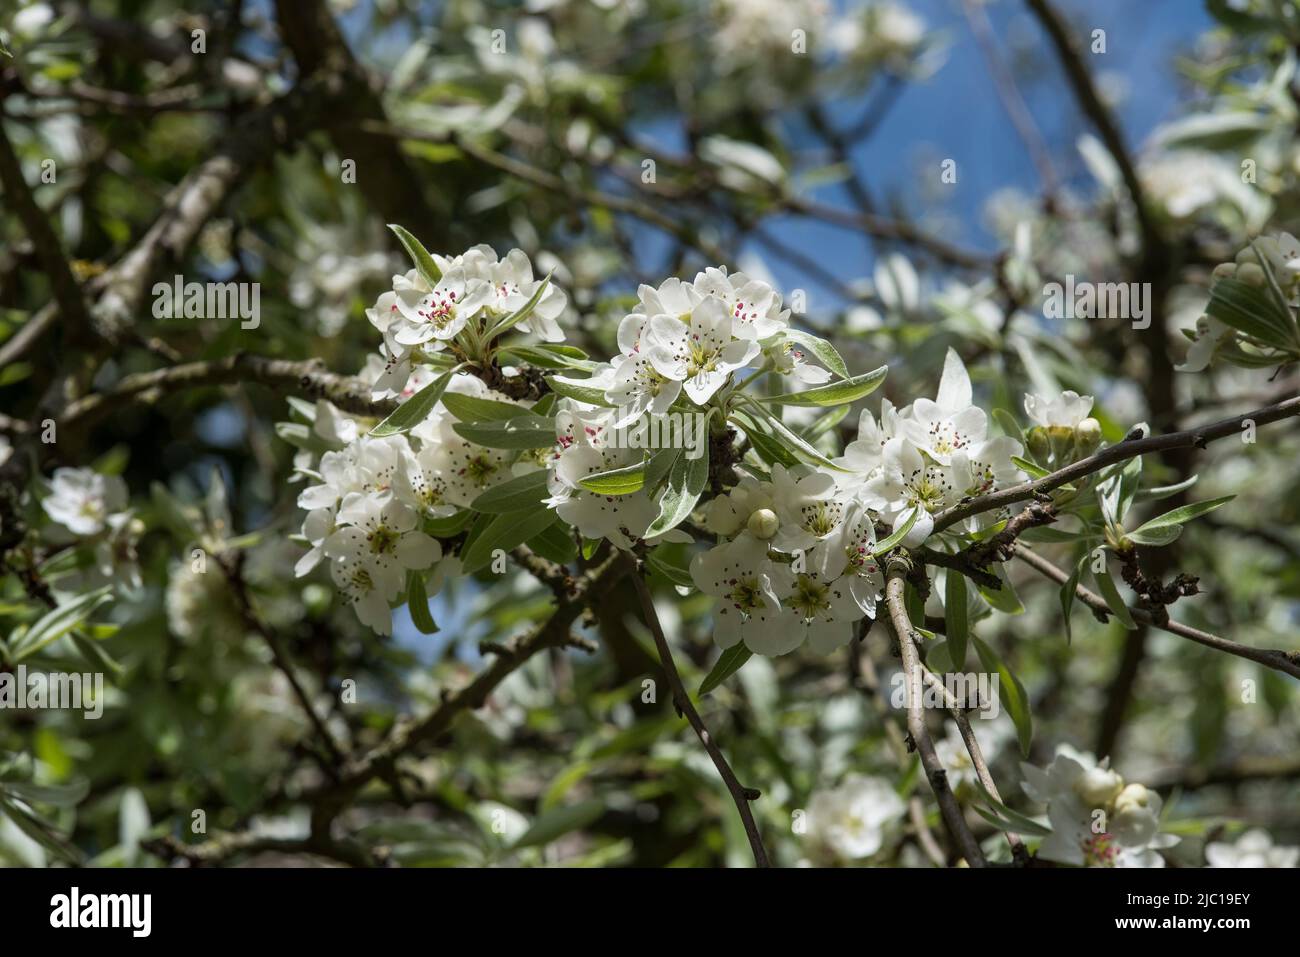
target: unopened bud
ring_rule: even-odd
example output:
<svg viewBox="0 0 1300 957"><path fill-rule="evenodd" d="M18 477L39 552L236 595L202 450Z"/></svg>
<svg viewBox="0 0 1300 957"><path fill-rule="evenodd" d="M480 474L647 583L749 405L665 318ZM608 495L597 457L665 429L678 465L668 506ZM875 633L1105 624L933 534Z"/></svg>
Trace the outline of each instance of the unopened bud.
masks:
<svg viewBox="0 0 1300 957"><path fill-rule="evenodd" d="M1138 810L1147 808L1153 794L1143 785L1134 783L1124 787L1115 800L1115 808L1117 812L1128 810Z"/></svg>
<svg viewBox="0 0 1300 957"><path fill-rule="evenodd" d="M766 541L774 537L779 529L780 523L777 515L772 509L762 508L753 512L748 519L747 526L748 530L759 540Z"/></svg>
<svg viewBox="0 0 1300 957"><path fill-rule="evenodd" d="M1045 429L1039 425L1028 430L1026 437L1028 448L1032 456L1041 463L1046 461L1050 452L1050 443Z"/></svg>
<svg viewBox="0 0 1300 957"><path fill-rule="evenodd" d="M1267 277L1262 267L1256 263L1250 262L1238 266L1235 277L1239 280L1257 288L1261 288L1267 283Z"/></svg>
<svg viewBox="0 0 1300 957"><path fill-rule="evenodd" d="M1085 771L1074 783L1074 791L1091 807L1105 807L1122 792L1123 786L1122 778L1115 771L1105 768L1095 767Z"/></svg>
<svg viewBox="0 0 1300 957"><path fill-rule="evenodd" d="M1080 458L1092 454L1100 444L1102 437L1102 430L1099 421L1092 417L1082 419L1075 429L1074 437L1076 453Z"/></svg>
<svg viewBox="0 0 1300 957"><path fill-rule="evenodd" d="M1235 263L1229 263L1225 262L1219 264L1213 269L1212 274L1213 278L1218 279L1234 278L1238 267Z"/></svg>

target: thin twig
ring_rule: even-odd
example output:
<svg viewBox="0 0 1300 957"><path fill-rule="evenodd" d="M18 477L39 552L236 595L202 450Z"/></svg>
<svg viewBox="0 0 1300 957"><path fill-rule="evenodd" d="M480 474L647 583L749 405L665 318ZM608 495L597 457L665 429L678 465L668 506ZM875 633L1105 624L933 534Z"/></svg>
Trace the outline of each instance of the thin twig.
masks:
<svg viewBox="0 0 1300 957"><path fill-rule="evenodd" d="M1300 679L1300 651L1255 648L1173 621L1159 622L1147 608L1133 607L1128 610L1135 620L1220 651L1258 663ZM1069 581L1069 575L1053 563L1027 548L1022 544L1017 544L1014 555L1059 585ZM1081 585L1076 585L1076 597L1097 614L1110 615L1109 606L1102 597Z"/></svg>
<svg viewBox="0 0 1300 957"><path fill-rule="evenodd" d="M1181 448L1201 448L1210 441L1241 433L1243 423L1249 420L1258 426L1300 415L1300 396L1294 396L1283 401L1197 428L1155 436L1126 439L1040 478L958 503L935 516L934 532L938 533L971 516L1017 503L1048 492L1099 471L1110 465L1145 454Z"/></svg>
<svg viewBox="0 0 1300 957"><path fill-rule="evenodd" d="M677 670L648 588L638 570L633 567L630 576L639 598L646 623L652 634L678 710L684 714L703 744L729 791L742 820L757 866L770 867L769 859L748 803L760 796L757 791L742 786L689 697ZM635 560L629 554L625 560L630 565L635 566Z"/></svg>

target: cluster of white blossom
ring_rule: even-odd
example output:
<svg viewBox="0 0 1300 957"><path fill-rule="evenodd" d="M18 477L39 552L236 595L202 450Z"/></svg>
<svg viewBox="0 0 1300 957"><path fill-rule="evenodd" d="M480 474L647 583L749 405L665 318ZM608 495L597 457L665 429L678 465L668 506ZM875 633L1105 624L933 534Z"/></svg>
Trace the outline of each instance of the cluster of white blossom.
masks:
<svg viewBox="0 0 1300 957"><path fill-rule="evenodd" d="M471 343L481 343L505 330L504 320L515 314L542 289L540 297L526 320L517 324L518 331L535 333L547 342L562 342L565 336L557 320L567 306L567 295L557 286L535 278L530 258L520 250L513 249L501 260L490 246L481 244L453 258L432 256L441 276L433 287L415 270L394 278L392 291L383 294L366 315L385 338L380 353L382 368L374 381L374 398L410 395L409 381L434 355L447 349L461 335Z"/></svg>
<svg viewBox="0 0 1300 957"><path fill-rule="evenodd" d="M1284 232L1274 236L1261 236L1238 252L1233 262L1220 263L1213 271L1214 280L1234 279L1262 291L1270 291L1274 283L1284 300L1287 310L1294 310L1300 297L1300 240ZM1181 370L1187 372L1200 372L1207 368L1218 354L1232 349L1239 337L1239 330L1207 313L1199 316L1194 330L1186 330L1192 343Z"/></svg>
<svg viewBox="0 0 1300 957"><path fill-rule="evenodd" d="M719 536L720 544L695 557L689 570L699 590L722 601L716 612L715 641L724 649L742 641L754 653L781 656L808 642L818 653L827 653L849 642L852 622L874 614L884 577L873 553L875 543L874 520L861 501L845 501L831 474L805 465L788 468L778 464L772 467L771 480L760 480L746 473L734 488L712 500L706 508L705 528Z"/></svg>
<svg viewBox="0 0 1300 957"><path fill-rule="evenodd" d="M90 589L106 585L114 585L137 589L141 587L141 578L136 553L136 542L143 530L143 524L130 511L126 484L119 476L101 474L92 469L63 467L54 470L49 491L42 501L43 509L56 524L46 535L58 544L85 544L91 547L92 560L64 582L64 587Z"/></svg>
<svg viewBox="0 0 1300 957"><path fill-rule="evenodd" d="M966 368L954 350L948 350L936 399L922 398L899 410L883 399L879 422L865 409L860 418L858 439L846 447L844 456L835 462L846 471L836 476L841 490L851 494L896 530L916 516L903 544L917 546L932 534L935 515L968 497L986 494L1021 481L1024 475L1011 459L1023 453L1020 442L1009 436L990 436L987 413L973 404L972 386ZM999 519L996 513L984 513L966 519L963 529L974 532Z"/></svg>
<svg viewBox="0 0 1300 957"><path fill-rule="evenodd" d="M409 433L377 437L357 433L352 419L341 430L349 440L341 449L324 452L316 468L298 465L310 483L298 496L298 506L308 511L301 532L310 547L294 567L298 577L307 574L323 559L329 559L332 577L363 622L381 634L391 633L390 606L403 595L408 572L427 575L442 558L441 544L423 530L425 519L445 518L470 505L480 493L512 477L519 469L538 468L537 463L516 463L506 451L475 446L454 431L455 417L441 406ZM493 392L472 376L455 378L449 390L508 403L510 398ZM327 402L318 404L315 431L323 437L338 436L340 416ZM430 587L435 591L442 575L436 575Z"/></svg>
<svg viewBox="0 0 1300 957"><path fill-rule="evenodd" d="M1033 800L1046 804L1051 832L1038 848L1038 857L1059 863L1091 867L1164 867L1164 860L1155 850L1178 844L1178 837L1160 832L1162 800L1156 793L1137 783L1128 783L1108 765L1108 760L1097 762L1093 756L1059 744L1055 758L1046 770L1025 763L1020 766L1025 777L1024 792Z"/></svg>

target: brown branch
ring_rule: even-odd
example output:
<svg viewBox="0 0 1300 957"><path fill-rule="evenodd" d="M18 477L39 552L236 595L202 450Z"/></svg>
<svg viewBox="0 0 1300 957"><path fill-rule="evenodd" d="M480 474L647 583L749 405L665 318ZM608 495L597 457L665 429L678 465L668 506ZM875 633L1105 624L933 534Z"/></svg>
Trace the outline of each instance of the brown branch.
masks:
<svg viewBox="0 0 1300 957"><path fill-rule="evenodd" d="M935 515L934 533L940 532L971 516L1031 499L1099 471L1109 466L1141 455L1183 448L1202 448L1210 441L1241 434L1242 423L1249 419L1259 426L1300 415L1300 396L1294 396L1283 401L1194 429L1140 438L1128 438L1038 479L963 501Z"/></svg>
<svg viewBox="0 0 1300 957"><path fill-rule="evenodd" d="M1174 621L1160 622L1146 607L1133 607L1128 610L1135 620L1220 651L1258 663L1296 678L1300 678L1300 651L1287 651L1276 649L1259 649L1226 639ZM1019 544L1014 555L1045 576L1060 584L1065 584L1070 576L1047 559ZM1076 585L1076 597L1103 619L1110 614L1109 606L1102 597L1081 585Z"/></svg>
<svg viewBox="0 0 1300 957"><path fill-rule="evenodd" d="M444 733L462 712L482 707L489 696L503 680L537 652L572 644L570 629L586 605L605 593L628 573L627 565L615 556L579 579L571 599L559 601L549 617L526 636L514 642L509 653L499 655L465 687L445 693L439 704L421 719L401 719L382 741L364 754L355 756L345 763L337 785L327 784L308 792L303 798L310 803L321 802L339 809L368 782L390 772L397 760L420 744L434 740Z"/></svg>
<svg viewBox="0 0 1300 957"><path fill-rule="evenodd" d="M966 712L962 705L948 689L941 679L922 663L921 668L925 683L940 693L951 716L955 723L980 782L993 798L1002 803L1002 798L985 759ZM1026 852L1020 835L1012 832L1004 832L1013 855L1022 860Z"/></svg>
<svg viewBox="0 0 1300 957"><path fill-rule="evenodd" d="M1048 0L1025 0L1028 6L1050 39L1081 108L1095 127L1104 145L1116 163L1134 205L1143 241L1144 252L1154 263L1163 253L1165 243L1147 204L1145 193L1119 127L1098 94L1088 71L1069 31Z"/></svg>
<svg viewBox="0 0 1300 957"><path fill-rule="evenodd" d="M742 786L692 702L679 675L655 608L651 594L640 573L635 558L625 553L623 557L614 559L623 561L627 567L642 608L644 619L652 634L679 713L684 714L711 758L735 804L744 826L757 866L762 868L771 867L768 856L749 804L760 796L756 790Z"/></svg>
<svg viewBox="0 0 1300 957"><path fill-rule="evenodd" d="M5 205L16 211L33 245L37 259L50 282L54 300L64 319L75 335L84 340L93 338L91 314L63 250L62 245L47 217L36 202L23 174L18 157L4 129L4 124L0 121L0 183L4 188Z"/></svg>
<svg viewBox="0 0 1300 957"><path fill-rule="evenodd" d="M986 861L947 782L946 773L938 757L926 726L921 696L915 692L920 687L922 666L916 645L916 636L907 614L904 599L904 586L911 569L911 560L896 549L886 560L887 579L886 598L891 623L898 640L907 692L906 696L908 729L945 822L960 851L971 867L985 867Z"/></svg>
<svg viewBox="0 0 1300 957"><path fill-rule="evenodd" d="M83 428L128 403L152 403L174 391L211 385L259 383L281 391L328 400L344 411L359 415L382 417L397 407L394 400L372 400L370 386L358 379L329 372L319 360L282 360L246 354L236 354L214 360L197 362L124 376L110 391L90 394L70 404L64 414L61 424L69 428Z"/></svg>

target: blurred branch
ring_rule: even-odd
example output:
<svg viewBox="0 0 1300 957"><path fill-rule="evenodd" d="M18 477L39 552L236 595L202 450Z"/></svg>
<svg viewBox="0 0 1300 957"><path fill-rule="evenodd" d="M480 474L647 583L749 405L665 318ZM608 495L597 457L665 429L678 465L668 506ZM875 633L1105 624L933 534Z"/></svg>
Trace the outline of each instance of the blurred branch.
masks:
<svg viewBox="0 0 1300 957"><path fill-rule="evenodd" d="M771 866L749 803L760 796L760 791L742 786L692 702L682 682L653 603L653 598L638 569L636 561L628 554L617 559L625 562L631 574L631 580L639 598L644 619L652 634L679 713L684 714L711 758L730 794L743 823L757 866L762 869Z"/></svg>
<svg viewBox="0 0 1300 957"><path fill-rule="evenodd" d="M1165 243L1151 215L1141 183L1117 123L1097 92L1082 57L1068 29L1048 0L1025 0L1028 6L1050 39L1081 108L1095 127L1103 143L1117 165L1133 203L1142 236L1144 253L1154 262L1163 255Z"/></svg>

